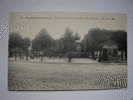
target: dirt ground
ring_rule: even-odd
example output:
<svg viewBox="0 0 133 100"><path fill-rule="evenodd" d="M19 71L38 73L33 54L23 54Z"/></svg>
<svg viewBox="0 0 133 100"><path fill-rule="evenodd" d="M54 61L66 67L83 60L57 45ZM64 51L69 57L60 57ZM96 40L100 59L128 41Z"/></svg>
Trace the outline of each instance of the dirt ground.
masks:
<svg viewBox="0 0 133 100"><path fill-rule="evenodd" d="M37 63L29 62L31 63L25 62L26 63L9 62L8 75L8 89L17 91L18 90L30 90L28 91L35 90L79 90L98 89L103 89L122 88L126 88L127 86L127 65L125 64L117 64L93 63Z"/></svg>

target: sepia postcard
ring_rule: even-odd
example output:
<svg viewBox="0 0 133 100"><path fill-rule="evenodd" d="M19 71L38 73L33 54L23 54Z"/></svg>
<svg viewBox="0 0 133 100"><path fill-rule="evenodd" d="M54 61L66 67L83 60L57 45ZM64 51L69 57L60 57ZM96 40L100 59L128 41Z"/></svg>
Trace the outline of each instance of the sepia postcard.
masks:
<svg viewBox="0 0 133 100"><path fill-rule="evenodd" d="M9 14L9 38L8 61L8 91L35 91L58 90L95 90L112 89L127 88L127 25L127 15L120 13L100 13L78 12L14 12Z"/></svg>

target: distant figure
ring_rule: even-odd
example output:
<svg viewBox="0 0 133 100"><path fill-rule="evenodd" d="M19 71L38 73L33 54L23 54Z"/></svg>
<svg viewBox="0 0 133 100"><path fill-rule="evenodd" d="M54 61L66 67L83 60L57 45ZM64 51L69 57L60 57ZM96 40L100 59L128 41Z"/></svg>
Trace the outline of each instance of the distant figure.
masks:
<svg viewBox="0 0 133 100"><path fill-rule="evenodd" d="M68 62L71 63L72 59L72 53L70 52L68 53L67 54Z"/></svg>
<svg viewBox="0 0 133 100"><path fill-rule="evenodd" d="M72 58L71 55L68 59L68 62L72 63L71 62Z"/></svg>

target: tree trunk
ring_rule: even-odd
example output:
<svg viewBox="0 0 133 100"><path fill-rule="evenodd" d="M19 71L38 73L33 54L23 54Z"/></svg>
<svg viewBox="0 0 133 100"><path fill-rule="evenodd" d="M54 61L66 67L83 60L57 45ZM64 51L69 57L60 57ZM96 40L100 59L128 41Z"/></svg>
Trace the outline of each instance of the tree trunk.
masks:
<svg viewBox="0 0 133 100"><path fill-rule="evenodd" d="M123 62L123 56L124 52L122 50L121 52L121 59Z"/></svg>
<svg viewBox="0 0 133 100"><path fill-rule="evenodd" d="M15 62L17 60L17 56L16 51L15 49Z"/></svg>
<svg viewBox="0 0 133 100"><path fill-rule="evenodd" d="M94 51L91 51L92 59L95 59L95 56Z"/></svg>

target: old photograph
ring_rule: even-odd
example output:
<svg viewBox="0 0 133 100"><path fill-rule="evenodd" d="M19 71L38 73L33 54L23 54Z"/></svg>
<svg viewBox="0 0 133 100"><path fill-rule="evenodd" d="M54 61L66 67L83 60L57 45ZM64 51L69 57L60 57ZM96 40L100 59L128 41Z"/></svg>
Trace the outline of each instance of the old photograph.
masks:
<svg viewBox="0 0 133 100"><path fill-rule="evenodd" d="M127 88L127 80L128 82L127 73L128 75L127 68L127 31L127 15L120 13L100 13L78 12L12 12L9 16L9 29L8 62L8 90L13 91L35 91L58 90L97 90L112 89Z"/></svg>

